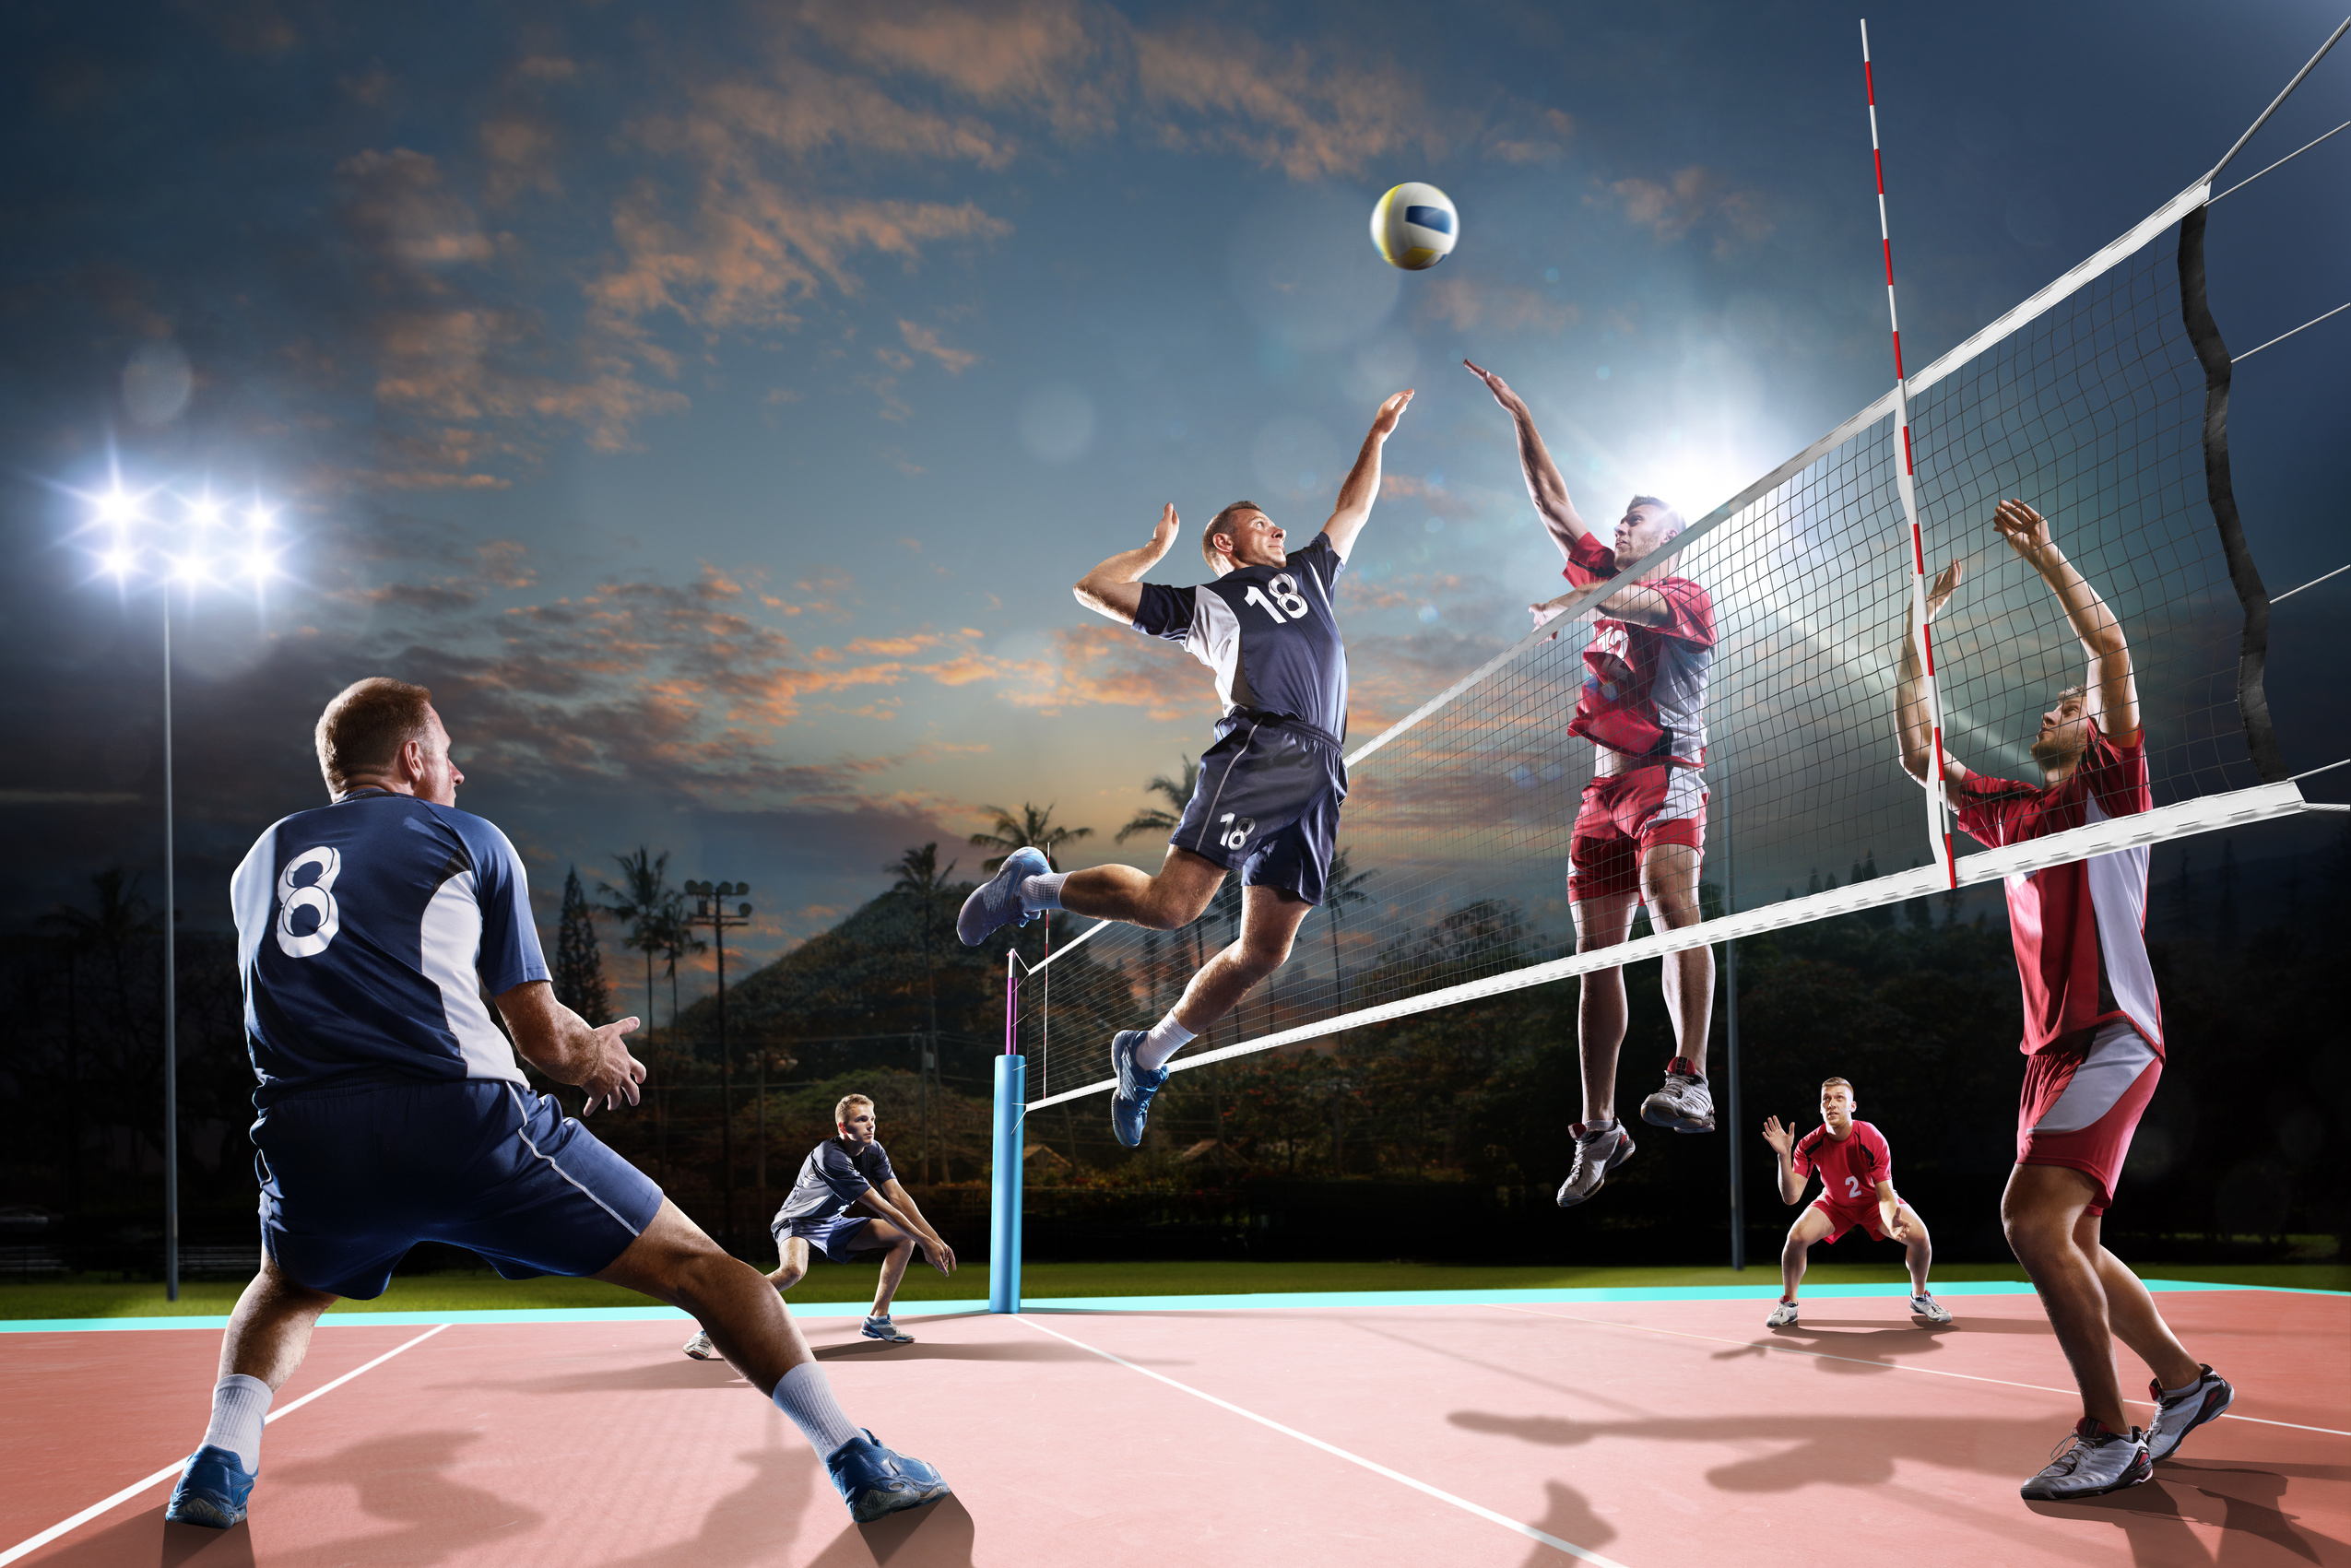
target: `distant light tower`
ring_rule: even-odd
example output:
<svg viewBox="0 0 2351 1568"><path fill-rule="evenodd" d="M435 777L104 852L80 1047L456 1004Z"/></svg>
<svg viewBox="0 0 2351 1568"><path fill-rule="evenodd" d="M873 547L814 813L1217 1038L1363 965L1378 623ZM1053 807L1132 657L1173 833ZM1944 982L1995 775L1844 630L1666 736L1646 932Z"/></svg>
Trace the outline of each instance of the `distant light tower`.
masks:
<svg viewBox="0 0 2351 1568"><path fill-rule="evenodd" d="M722 1069L722 1150L724 1198L723 1244L731 1254L733 1244L735 1172L732 1154L731 1118L731 1058L727 1042L724 955L724 929L750 924L751 904L738 902L733 914L727 914L724 900L749 893L748 883L688 881L684 891L697 899L695 913L688 917L688 925L708 925L713 931L716 963L718 1031Z"/></svg>
<svg viewBox="0 0 2351 1568"><path fill-rule="evenodd" d="M163 920L165 996L164 1089L165 1093L164 1145L166 1222L165 1270L168 1301L178 1301L180 1235L178 1185L176 1050L176 874L171 706L171 589L184 585L192 601L200 585L245 579L258 591L275 572L275 556L268 540L274 515L257 502L245 512L248 535L242 547L211 536L223 525L227 508L207 488L193 498L178 497L181 554L166 543L139 537L141 528L164 525L148 513L148 503L164 491L125 491L118 476L106 492L88 499L92 508L90 525L107 533L97 564L125 597L133 585L160 587L161 619L165 883Z"/></svg>

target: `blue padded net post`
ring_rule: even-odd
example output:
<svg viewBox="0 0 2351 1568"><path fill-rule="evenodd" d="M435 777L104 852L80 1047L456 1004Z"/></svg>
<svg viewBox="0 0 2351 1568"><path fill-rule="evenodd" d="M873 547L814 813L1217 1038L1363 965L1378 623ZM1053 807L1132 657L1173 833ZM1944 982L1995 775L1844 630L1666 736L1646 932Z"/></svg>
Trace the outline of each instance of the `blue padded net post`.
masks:
<svg viewBox="0 0 2351 1568"><path fill-rule="evenodd" d="M1023 1055L1010 1054L996 1057L994 1075L994 1129L991 1207L989 1308L991 1313L1018 1313L1021 1296L1022 1161L1022 1133L1026 1094L1026 1064Z"/></svg>

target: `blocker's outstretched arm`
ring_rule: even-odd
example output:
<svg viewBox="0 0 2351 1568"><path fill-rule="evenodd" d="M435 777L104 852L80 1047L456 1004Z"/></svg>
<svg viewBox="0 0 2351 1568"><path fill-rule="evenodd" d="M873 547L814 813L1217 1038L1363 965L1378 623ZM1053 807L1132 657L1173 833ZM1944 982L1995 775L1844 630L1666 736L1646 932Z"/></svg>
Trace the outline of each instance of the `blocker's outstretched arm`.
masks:
<svg viewBox="0 0 2351 1568"><path fill-rule="evenodd" d="M2059 599L2088 657L2087 689L2098 696L2100 728L2115 745L2127 747L2138 740L2141 725L2131 654L2121 624L2094 588L2055 546L2049 521L2019 500L2007 500L1994 511L1993 527L2018 555L2037 571Z"/></svg>
<svg viewBox="0 0 2351 1568"><path fill-rule="evenodd" d="M1535 509L1564 557L1568 555L1577 542L1592 532L1575 506L1562 475L1534 425L1526 402L1497 375L1464 359L1463 364L1483 382L1498 405L1512 417L1524 478Z"/></svg>
<svg viewBox="0 0 2351 1568"><path fill-rule="evenodd" d="M1081 606L1124 625L1131 624L1141 602L1140 581L1168 553L1181 526L1175 506L1166 502L1150 541L1140 548L1124 551L1106 559L1073 585L1073 594Z"/></svg>
<svg viewBox="0 0 2351 1568"><path fill-rule="evenodd" d="M1333 513L1322 530L1342 559L1349 554L1355 538L1368 519L1380 487L1384 442L1393 431L1414 394L1410 388L1390 396L1381 404L1354 466L1341 486Z"/></svg>
<svg viewBox="0 0 2351 1568"><path fill-rule="evenodd" d="M1901 645L1897 698L1897 726L1904 770L1923 785L1927 784L1934 749L1932 723L1927 699L1925 674L1919 654L1919 640L1911 615L1906 611L1905 632ZM1963 575L1962 563L1954 560L1938 577L1928 595L1926 616L1930 623L1952 596ZM1968 770L1949 756L1947 749L1943 757L1943 784L1955 788L1969 776Z"/></svg>
<svg viewBox="0 0 2351 1568"><path fill-rule="evenodd" d="M1762 1136L1776 1151L1778 1191L1783 1202L1792 1206L1802 1201L1807 1180L1795 1173L1792 1163L1794 1138L1792 1125L1784 1125L1775 1116L1766 1116Z"/></svg>

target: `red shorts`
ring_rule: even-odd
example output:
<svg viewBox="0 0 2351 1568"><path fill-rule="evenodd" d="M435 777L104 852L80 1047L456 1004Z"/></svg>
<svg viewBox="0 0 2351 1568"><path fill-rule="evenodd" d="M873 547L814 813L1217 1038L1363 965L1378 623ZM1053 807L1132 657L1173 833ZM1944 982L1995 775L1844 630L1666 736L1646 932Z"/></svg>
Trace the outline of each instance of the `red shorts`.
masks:
<svg viewBox="0 0 2351 1568"><path fill-rule="evenodd" d="M2162 1058L2126 1020L2107 1023L2079 1043L2052 1045L2028 1057L2020 1102L2016 1162L2068 1167L2089 1173L2099 1189L2087 1212L2102 1215L2109 1206L2136 1126L2161 1077Z"/></svg>
<svg viewBox="0 0 2351 1568"><path fill-rule="evenodd" d="M1879 1208L1874 1200L1865 1205L1844 1205L1832 1203L1824 1197L1814 1199L1810 1207L1827 1216L1832 1228L1823 1241L1832 1244L1837 1241L1849 1230L1857 1226L1863 1228L1872 1239L1882 1241L1890 1239L1884 1227Z"/></svg>
<svg viewBox="0 0 2351 1568"><path fill-rule="evenodd" d="M1570 901L1640 893L1639 869L1642 857L1654 843L1680 843L1702 852L1707 792L1699 771L1667 763L1652 763L1594 778L1584 789L1571 840L1568 887Z"/></svg>

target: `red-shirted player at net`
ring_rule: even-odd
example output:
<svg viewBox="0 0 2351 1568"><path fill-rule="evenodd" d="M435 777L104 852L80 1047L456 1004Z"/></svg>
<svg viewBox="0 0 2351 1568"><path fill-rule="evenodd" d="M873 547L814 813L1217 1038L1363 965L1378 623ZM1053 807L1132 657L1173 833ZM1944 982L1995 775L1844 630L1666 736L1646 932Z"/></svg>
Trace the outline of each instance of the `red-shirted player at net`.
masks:
<svg viewBox="0 0 2351 1568"><path fill-rule="evenodd" d="M1571 837L1568 890L1580 953L1624 943L1637 906L1645 901L1659 929L1696 925L1707 799L1703 703L1716 638L1711 599L1699 583L1672 574L1670 560L1601 599L1598 589L1680 535L1684 520L1654 496L1635 496L1609 537L1587 525L1535 427L1526 403L1499 377L1465 360L1513 420L1524 478L1539 517L1563 556L1574 592L1530 607L1538 627L1562 615L1595 617L1577 706L1568 733L1594 741L1594 777L1584 790ZM1568 1173L1556 1196L1562 1208L1588 1200L1636 1148L1614 1109L1616 1070L1628 1012L1621 967L1584 974L1577 1023L1584 1095ZM1645 1121L1687 1134L1713 1131L1714 1112L1705 1071L1714 969L1710 947L1697 946L1663 958L1662 988L1677 1044L1662 1085L1641 1106Z"/></svg>
<svg viewBox="0 0 2351 1568"><path fill-rule="evenodd" d="M1932 1325L1948 1325L1952 1315L1932 1298L1928 1280L1932 1251L1928 1230L1914 1209L1898 1197L1891 1180L1891 1148L1875 1126L1853 1119L1856 1100L1849 1080L1833 1077L1823 1081L1820 1103L1823 1125L1800 1139L1775 1116L1766 1116L1762 1134L1778 1154L1779 1196L1790 1206L1801 1202L1809 1178L1815 1172L1822 1177L1822 1193L1790 1227L1782 1251L1783 1295L1766 1323L1772 1328L1793 1326L1798 1321L1797 1297L1812 1244L1824 1239L1833 1244L1857 1226L1873 1239L1903 1242L1912 1289L1908 1310Z"/></svg>
<svg viewBox="0 0 2351 1568"><path fill-rule="evenodd" d="M2229 1385L2190 1356L2167 1326L2139 1278L2101 1243L2101 1229L2137 1124L2161 1076L2164 1046L2160 1006L2144 937L2149 851L2142 845L2006 878L2011 929L2023 989L2026 1064L2019 1113L2016 1162L2002 1199L2008 1243L2032 1279L2085 1401L2073 1444L2021 1488L2026 1499L2067 1499L2110 1491L2151 1479L2151 1464L2168 1458L2190 1431L2221 1415L2234 1397ZM2055 544L2049 521L2019 500L1999 504L1992 526L2057 596L2089 660L2085 683L2059 693L2029 749L2044 778L2039 784L1979 775L1944 755L1942 776L1959 807L1958 827L1990 847L2011 844L2149 809L2151 799L2131 653L2121 622ZM1915 638L1905 635L1898 704L1904 767L1924 784L1935 749ZM2144 1432L2127 1421L2110 1340L2119 1338L2152 1368L2154 1420ZM1930 622L1958 588L1962 567L1955 560L1939 577L1925 607Z"/></svg>

